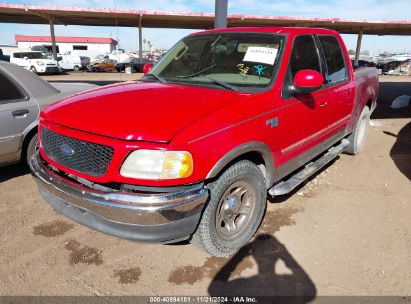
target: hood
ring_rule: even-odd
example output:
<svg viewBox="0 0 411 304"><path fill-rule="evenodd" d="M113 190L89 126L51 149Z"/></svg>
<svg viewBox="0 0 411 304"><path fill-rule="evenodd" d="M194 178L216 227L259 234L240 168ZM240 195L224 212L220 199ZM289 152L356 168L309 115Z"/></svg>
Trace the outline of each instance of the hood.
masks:
<svg viewBox="0 0 411 304"><path fill-rule="evenodd" d="M154 82L133 82L108 86L69 97L46 108L42 113L43 118L54 123L71 128L87 132L124 140L134 140L156 142L168 142L181 130L202 118L249 94L244 94L225 90L204 88L193 86L187 86L172 84L165 84Z"/></svg>

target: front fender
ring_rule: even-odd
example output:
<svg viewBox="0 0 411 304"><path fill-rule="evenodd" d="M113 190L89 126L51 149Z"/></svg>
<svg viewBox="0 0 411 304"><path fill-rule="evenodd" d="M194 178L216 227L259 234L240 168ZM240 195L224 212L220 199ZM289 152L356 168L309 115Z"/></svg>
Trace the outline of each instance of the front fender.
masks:
<svg viewBox="0 0 411 304"><path fill-rule="evenodd" d="M264 161L266 169L266 182L267 188L271 186L275 179L276 174L274 166L274 162L272 154L270 148L265 144L261 142L255 141L250 141L252 142L247 142L240 145L226 153L212 168L207 175L206 179L210 179L215 177L229 164L236 159L247 153L254 152L259 153L262 157Z"/></svg>

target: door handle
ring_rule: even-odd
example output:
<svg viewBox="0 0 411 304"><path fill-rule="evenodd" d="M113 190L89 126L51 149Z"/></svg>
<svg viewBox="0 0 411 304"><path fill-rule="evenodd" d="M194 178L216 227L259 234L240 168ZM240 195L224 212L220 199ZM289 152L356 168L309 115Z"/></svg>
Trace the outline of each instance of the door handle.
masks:
<svg viewBox="0 0 411 304"><path fill-rule="evenodd" d="M318 104L320 105L318 106L323 107L328 105L328 102L323 102Z"/></svg>
<svg viewBox="0 0 411 304"><path fill-rule="evenodd" d="M19 117L24 116L29 113L29 110L25 109L18 109L20 110L16 110L11 113L13 117Z"/></svg>

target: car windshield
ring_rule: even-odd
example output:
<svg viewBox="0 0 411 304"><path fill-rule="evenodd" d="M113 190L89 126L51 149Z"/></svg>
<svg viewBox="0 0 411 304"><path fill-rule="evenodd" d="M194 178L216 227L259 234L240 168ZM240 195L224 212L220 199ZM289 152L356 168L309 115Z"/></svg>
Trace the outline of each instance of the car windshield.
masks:
<svg viewBox="0 0 411 304"><path fill-rule="evenodd" d="M207 86L218 86L226 88L247 91L252 91L267 87L271 82L275 72L284 38L282 35L259 33L215 33L211 34L200 34L188 36L176 44L152 70L148 76L159 77L163 80L168 82Z"/></svg>

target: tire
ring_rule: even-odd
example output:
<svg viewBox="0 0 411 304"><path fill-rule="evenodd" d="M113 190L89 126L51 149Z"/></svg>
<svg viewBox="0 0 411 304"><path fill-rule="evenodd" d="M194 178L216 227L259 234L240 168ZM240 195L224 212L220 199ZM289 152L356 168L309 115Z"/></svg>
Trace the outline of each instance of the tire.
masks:
<svg viewBox="0 0 411 304"><path fill-rule="evenodd" d="M352 133L348 138L350 145L346 148L345 152L346 154L355 155L359 154L362 151L365 144L366 138L367 133L370 121L370 110L366 105L362 111L354 129Z"/></svg>
<svg viewBox="0 0 411 304"><path fill-rule="evenodd" d="M33 135L28 144L25 153L25 160L28 166L32 156L35 152L37 148L38 144L38 135L37 133Z"/></svg>
<svg viewBox="0 0 411 304"><path fill-rule="evenodd" d="M73 69L75 71L79 71L80 69L80 67L76 65L75 65Z"/></svg>
<svg viewBox="0 0 411 304"><path fill-rule="evenodd" d="M29 70L34 73L36 74L37 72L36 68L33 66L31 66Z"/></svg>
<svg viewBox="0 0 411 304"><path fill-rule="evenodd" d="M265 179L260 169L253 163L247 160L242 160L229 167L217 180L207 185L210 192L210 198L204 210L198 227L192 238L194 244L213 256L223 257L232 254L237 251L247 243L255 234L262 220L266 206L267 191L265 183Z"/></svg>

